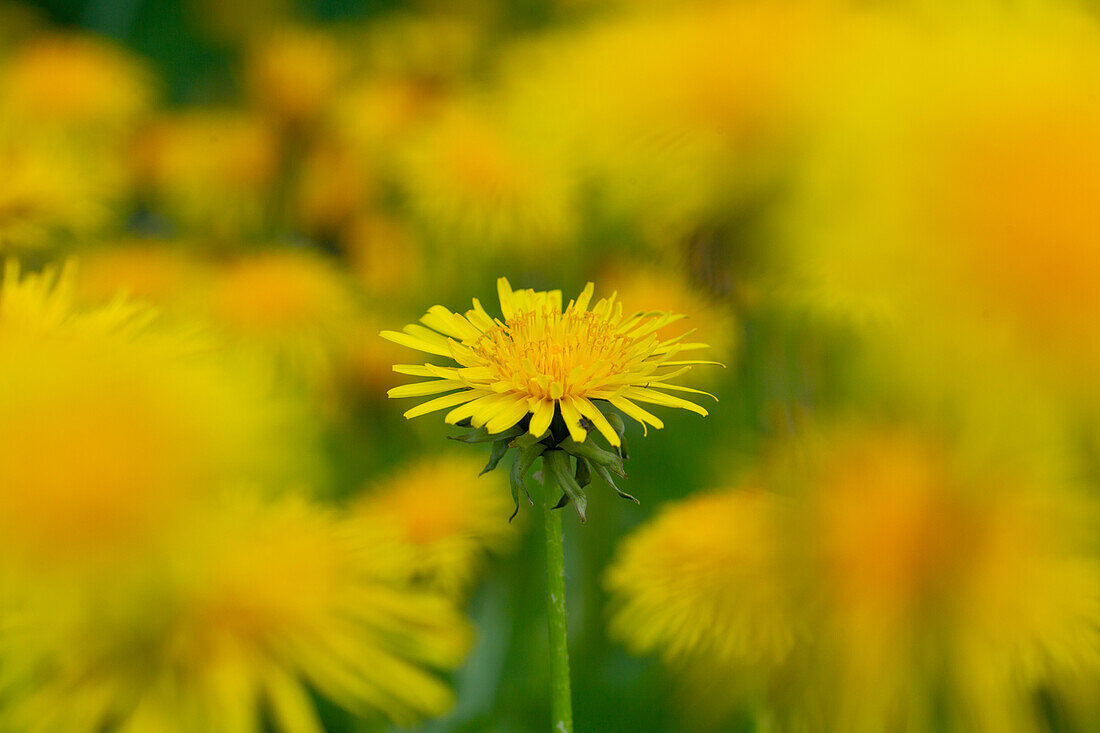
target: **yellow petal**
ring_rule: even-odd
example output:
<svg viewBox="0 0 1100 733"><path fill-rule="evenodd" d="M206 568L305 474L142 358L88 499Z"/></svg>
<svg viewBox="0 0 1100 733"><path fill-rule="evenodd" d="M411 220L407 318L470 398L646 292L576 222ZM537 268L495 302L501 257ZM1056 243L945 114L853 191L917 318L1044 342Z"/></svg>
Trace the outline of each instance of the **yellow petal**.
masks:
<svg viewBox="0 0 1100 733"><path fill-rule="evenodd" d="M629 400L623 397L612 397L609 401L613 406L642 424L644 433L647 432L646 427L647 423L652 426L659 429L664 427L663 421Z"/></svg>
<svg viewBox="0 0 1100 733"><path fill-rule="evenodd" d="M391 398L397 398L423 396L456 390L466 386L457 380L441 379L403 385L390 389L386 395Z"/></svg>
<svg viewBox="0 0 1100 733"><path fill-rule="evenodd" d="M583 312L587 309L594 291L594 283L588 282L583 290L574 303L574 309L578 312Z"/></svg>
<svg viewBox="0 0 1100 733"><path fill-rule="evenodd" d="M488 395L485 390L466 390L436 398L412 408L404 413L405 419L410 419L429 413L467 403Z"/></svg>
<svg viewBox="0 0 1100 733"><path fill-rule="evenodd" d="M530 422L529 431L532 435L538 437L545 433L553 419L555 412L556 403L552 400L543 400L538 403L536 407L532 412L532 417Z"/></svg>
<svg viewBox="0 0 1100 733"><path fill-rule="evenodd" d="M703 408L690 401L664 394L648 388L634 387L624 390L623 395L636 401L689 410L703 416L710 414Z"/></svg>
<svg viewBox="0 0 1100 733"><path fill-rule="evenodd" d="M507 406L502 410L492 419L487 422L485 428L492 434L499 433L514 426L518 422L529 412L528 405L528 400L526 396L518 396L512 404Z"/></svg>
<svg viewBox="0 0 1100 733"><path fill-rule="evenodd" d="M612 446L619 446L621 442L617 433L597 407L590 400L583 398L579 398L574 401L578 408L583 415L588 418L599 431Z"/></svg>
<svg viewBox="0 0 1100 733"><path fill-rule="evenodd" d="M405 333L386 330L380 333L380 336L388 340L403 346L421 351L451 358L453 358L449 349Z"/></svg>
<svg viewBox="0 0 1100 733"><path fill-rule="evenodd" d="M559 402L563 418L572 438L578 442L582 442L586 439L587 432L581 425L581 414L572 397L563 397Z"/></svg>
<svg viewBox="0 0 1100 733"><path fill-rule="evenodd" d="M511 319L514 314L514 310L513 291L506 277L500 277L497 282L498 295L500 300L501 312L506 320Z"/></svg>

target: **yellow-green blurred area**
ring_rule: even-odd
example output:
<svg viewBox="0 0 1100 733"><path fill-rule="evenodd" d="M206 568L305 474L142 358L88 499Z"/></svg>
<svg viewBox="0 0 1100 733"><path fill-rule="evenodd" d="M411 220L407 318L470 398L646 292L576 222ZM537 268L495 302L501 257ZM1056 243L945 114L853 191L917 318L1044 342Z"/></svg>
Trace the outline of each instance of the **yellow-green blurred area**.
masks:
<svg viewBox="0 0 1100 733"><path fill-rule="evenodd" d="M0 732L535 731L549 727L545 582L539 532L523 495L515 522L505 466L478 478L489 449L445 440L458 431L433 415L408 421L386 391L405 380L390 368L418 357L377 334L417 320L433 303L464 311L474 296L496 317L495 282L575 294L589 281L633 311L677 311L723 368L697 368L680 381L715 394L707 417L666 410L664 430L629 431L629 503L596 479L584 526L566 512L566 575L577 731L1100 732L1100 10L1084 0L498 0L391 2L336 0L5 0L0 3L0 616Z"/></svg>

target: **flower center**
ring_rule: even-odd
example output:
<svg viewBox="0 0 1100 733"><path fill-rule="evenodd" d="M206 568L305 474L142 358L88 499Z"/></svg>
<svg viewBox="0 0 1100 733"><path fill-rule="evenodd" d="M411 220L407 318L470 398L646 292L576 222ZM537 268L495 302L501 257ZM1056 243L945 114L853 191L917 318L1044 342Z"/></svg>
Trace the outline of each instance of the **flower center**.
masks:
<svg viewBox="0 0 1100 733"><path fill-rule="evenodd" d="M475 352L485 359L499 381L509 383L518 391L543 399L558 399L564 395L577 396L594 387L602 377L621 372L627 356L627 349L632 340L625 336L614 332L607 320L589 311L579 312L568 310L563 314L554 307L545 306L515 314L511 319L485 332L474 348Z"/></svg>

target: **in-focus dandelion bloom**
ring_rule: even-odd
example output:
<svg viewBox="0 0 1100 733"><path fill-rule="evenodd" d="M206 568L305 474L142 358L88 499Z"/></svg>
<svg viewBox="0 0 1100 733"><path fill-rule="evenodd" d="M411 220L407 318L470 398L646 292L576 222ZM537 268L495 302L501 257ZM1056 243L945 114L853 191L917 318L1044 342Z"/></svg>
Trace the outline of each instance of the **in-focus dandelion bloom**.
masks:
<svg viewBox="0 0 1100 733"><path fill-rule="evenodd" d="M604 401L645 425L661 428L664 423L638 403L685 409L707 416L703 407L667 392L702 392L669 382L695 365L713 362L679 359L680 353L706 348L705 344L684 341L691 331L663 340L656 333L684 316L659 312L626 313L614 294L589 308L594 289L592 282L563 309L561 291L513 290L506 278L498 279L498 291L503 319L491 318L476 298L464 317L438 305L401 332L383 331L382 337L417 350L452 359L458 366L394 365L394 372L432 379L390 389L390 398L440 395L405 412L406 419L449 408L445 421L454 425L468 419L475 427L485 427L489 434L499 434L524 421L531 436L543 437L558 413L573 440L583 442L592 426L613 446L620 446L620 436L594 401Z"/></svg>
<svg viewBox="0 0 1100 733"><path fill-rule="evenodd" d="M515 537L515 528L499 521L510 509L503 482L496 473L479 478L480 460L467 456L445 456L440 458L418 461L403 468L374 488L362 500L358 512L370 522L391 522L399 535L414 551L413 580L451 595L461 594L475 581L485 553L505 550Z"/></svg>
<svg viewBox="0 0 1100 733"><path fill-rule="evenodd" d="M310 691L363 716L388 718L400 724L447 711L454 699L449 687L432 672L457 666L469 647L471 632L463 616L444 598L406 585L408 548L385 529L355 523L295 496L263 501L245 490L213 506L166 539L137 572L114 574L96 587L66 588L54 599L22 596L13 601L17 612L0 618L0 649L5 659L5 676L0 682L0 726L7 730L46 731L113 730L235 733L268 729L297 733L323 731Z"/></svg>

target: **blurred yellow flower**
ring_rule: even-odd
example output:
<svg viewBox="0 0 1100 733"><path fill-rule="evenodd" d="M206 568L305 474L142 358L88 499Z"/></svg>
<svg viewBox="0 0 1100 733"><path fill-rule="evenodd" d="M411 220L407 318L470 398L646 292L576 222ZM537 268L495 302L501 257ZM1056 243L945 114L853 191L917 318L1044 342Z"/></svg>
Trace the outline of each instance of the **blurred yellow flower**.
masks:
<svg viewBox="0 0 1100 733"><path fill-rule="evenodd" d="M11 130L0 124L0 167L5 173L0 179L0 251L12 248L42 248L69 237L85 236L103 229L118 216L111 207L120 192L118 165L99 167L100 157L48 136L38 137Z"/></svg>
<svg viewBox="0 0 1100 733"><path fill-rule="evenodd" d="M180 243L153 239L136 239L94 249L80 256L80 275L77 284L80 299L88 303L104 303L122 295L147 303L161 305L177 300L201 277L203 269L197 260L186 252Z"/></svg>
<svg viewBox="0 0 1100 733"><path fill-rule="evenodd" d="M798 628L795 610L786 590L781 536L783 501L778 495L746 489L700 495L666 508L657 518L624 540L604 582L616 603L609 632L637 654L657 652L673 663L696 662L703 658L728 668L754 665L768 669L783 661L793 648Z"/></svg>
<svg viewBox="0 0 1100 733"><path fill-rule="evenodd" d="M347 231L369 206L375 187L374 174L365 167L351 149L340 143L325 141L315 145L306 152L297 175L295 197L297 223L306 234L323 239L340 239L347 236Z"/></svg>
<svg viewBox="0 0 1100 733"><path fill-rule="evenodd" d="M415 78L407 79L368 78L354 82L342 91L333 109L333 124L340 140L346 141L359 158L361 164L388 169L396 169L395 152L420 130L436 112L441 102L441 91Z"/></svg>
<svg viewBox="0 0 1100 733"><path fill-rule="evenodd" d="M1100 250L1088 234L1100 227L1100 214L1093 202L1100 193L1100 105L1092 91L1100 80L1099 34L1092 18L1048 11L1022 18L979 17L916 33L882 24L851 55L852 70L827 90L818 145L806 164L793 208L781 211L794 243L791 264L829 299L848 304L853 310L876 309L904 319L904 328L918 329L913 345L988 354L990 366L1030 369L1044 382L1071 382L1095 395L1094 375L1100 366L1100 339L1088 315L1100 308ZM932 354L926 361L948 361L942 354Z"/></svg>
<svg viewBox="0 0 1100 733"><path fill-rule="evenodd" d="M52 125L97 131L111 131L134 122L151 108L155 96L152 76L142 63L128 51L105 40L77 35L41 35L24 45L0 67L0 109L30 125Z"/></svg>
<svg viewBox="0 0 1100 733"><path fill-rule="evenodd" d="M335 39L321 31L304 28L287 27L271 31L254 41L246 62L246 76L250 93L258 106L288 124L299 125L313 121L329 102L339 83L344 59Z"/></svg>
<svg viewBox="0 0 1100 733"><path fill-rule="evenodd" d="M154 203L190 233L207 232L224 237L256 232L264 222L278 168L278 142L276 133L265 120L237 111L205 109L164 115L149 127L134 146L133 163L138 181L149 189Z"/></svg>
<svg viewBox="0 0 1100 733"><path fill-rule="evenodd" d="M506 64L506 99L521 137L573 165L576 172L596 184L589 202L605 215L628 222L661 245L679 241L709 217L721 216L770 183L785 160L785 154L801 127L803 97L829 54L826 45L836 15L798 3L716 3L675 7L665 12L612 14L577 30L573 27L521 48Z"/></svg>
<svg viewBox="0 0 1100 733"><path fill-rule="evenodd" d="M852 428L822 433L783 450L761 468L759 483L783 498L738 490L684 503L629 539L608 577L620 605L611 629L636 651L657 651L734 684L737 669L766 673L770 715L785 729L872 731L895 728L1027 731L1040 730L1032 696L1070 677L1100 678L1100 566L1094 552L1096 503L1027 466L1020 456L993 460L960 452L916 429ZM727 703L736 690L730 686L719 695ZM767 632L772 621L788 635Z"/></svg>
<svg viewBox="0 0 1100 733"><path fill-rule="evenodd" d="M662 341L655 332L684 316L653 311L625 314L614 294L589 308L594 289L592 282L563 311L561 291L513 290L505 277L497 282L503 320L491 318L476 298L465 316L434 305L421 320L424 325L410 324L401 332L383 331L381 336L401 345L454 360L459 366L394 365L394 372L433 379L390 389L390 398L444 394L405 412L406 419L452 407L445 420L453 425L466 419L495 435L528 419L527 430L540 438L559 412L572 439L583 443L591 426L598 430L611 445L620 446L620 436L592 400L604 400L642 424L662 428L664 423L636 403L645 403L685 409L706 416L705 408L661 390L696 393L700 391L667 382L704 361L676 359L683 352L706 348L705 344L683 342L689 332Z"/></svg>
<svg viewBox="0 0 1100 733"><path fill-rule="evenodd" d="M205 281L198 283L187 303L194 315L205 320L238 345L257 349L275 356L298 376L326 383L348 349L359 308L349 283L338 268L323 256L309 250L284 248L238 257L213 268Z"/></svg>
<svg viewBox="0 0 1100 733"><path fill-rule="evenodd" d="M401 183L408 193L412 209L427 229L446 241L456 240L469 251L519 248L537 252L546 248L559 252L572 238L577 228L574 181L553 157L541 155L536 148L523 146L483 112L456 108L448 110L422 135L412 139L400 169Z"/></svg>
<svg viewBox="0 0 1100 733"><path fill-rule="evenodd" d="M821 599L814 677L823 688L819 702L846 730L878 730L895 716L932 726L939 694L948 706L950 719L963 728L993 730L1035 730L1038 726L1030 701L1036 687L1064 673L1100 673L1100 565L1089 549L1097 508L1058 485L1032 484L1018 466L967 465L928 438L901 433L875 432L836 437L808 475L816 492L805 497L808 515L797 540L807 554L806 575Z"/></svg>
<svg viewBox="0 0 1100 733"><path fill-rule="evenodd" d="M483 29L452 13L393 14L366 27L359 47L363 64L373 77L421 79L434 86L462 78L470 71L481 49Z"/></svg>
<svg viewBox="0 0 1100 733"><path fill-rule="evenodd" d="M413 580L452 596L460 595L471 587L475 581L486 553L504 551L515 540L515 528L506 521L513 509L504 480L495 472L478 477L479 461L453 455L421 460L399 468L397 472L373 486L358 504L355 514L370 522L388 522L397 528L399 538L410 545L414 550Z"/></svg>
<svg viewBox="0 0 1100 733"><path fill-rule="evenodd" d="M249 369L238 368L222 354L211 353L195 338L156 330L150 312L120 300L83 312L74 307L73 269L21 277L13 262L8 264L0 294L0 379L19 388L3 390L0 399L0 553L4 567L13 562L32 573L41 563L91 561L156 537L181 509L228 480L259 479L277 481L301 478L310 433L293 406Z"/></svg>
<svg viewBox="0 0 1100 733"><path fill-rule="evenodd" d="M452 692L430 670L457 666L469 646L471 631L458 611L443 598L408 588L404 581L408 560L406 549L385 532L364 523L352 525L324 509L293 496L263 502L246 492L212 507L172 536L163 552L148 557L153 576L116 576L98 587L68 592L66 604L37 605L35 597L19 599L13 623L0 634L6 665L2 685L19 694L4 697L0 723L18 730L98 730L107 728L131 731L245 731L262 729L265 720L277 730L297 733L323 730L309 690L350 711L406 724L421 716L443 714L452 703Z"/></svg>
<svg viewBox="0 0 1100 733"><path fill-rule="evenodd" d="M423 280L433 275L425 265L425 256L423 244L409 226L397 219L373 213L365 213L356 218L347 231L345 244L351 269L356 279L370 296L388 303L394 298L410 296L406 284L415 279Z"/></svg>

